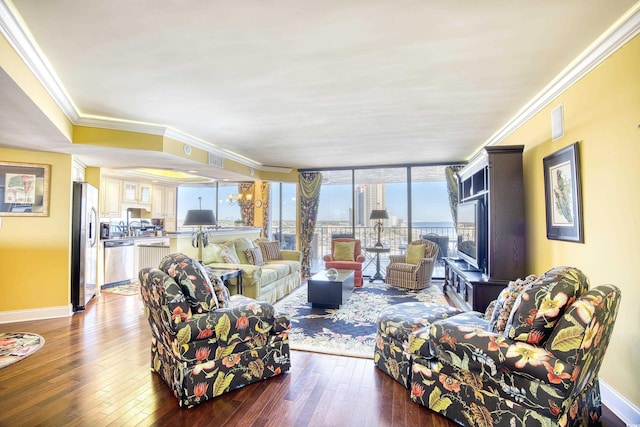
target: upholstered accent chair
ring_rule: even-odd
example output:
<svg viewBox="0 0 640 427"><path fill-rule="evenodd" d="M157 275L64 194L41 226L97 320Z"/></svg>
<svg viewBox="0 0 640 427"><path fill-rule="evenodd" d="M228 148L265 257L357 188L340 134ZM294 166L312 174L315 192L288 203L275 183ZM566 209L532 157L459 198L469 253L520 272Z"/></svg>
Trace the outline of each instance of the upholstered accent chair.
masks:
<svg viewBox="0 0 640 427"><path fill-rule="evenodd" d="M288 318L278 315L271 304L236 295L229 297L228 291L216 276L209 277L203 267L196 261L182 254L171 254L163 258L159 268L146 268L140 271L141 292L146 314L151 328L151 369L159 374L173 392L181 407L191 407L222 394L249 384L281 374L290 369L290 356L288 334L290 324Z"/></svg>
<svg viewBox="0 0 640 427"><path fill-rule="evenodd" d="M362 272L362 264L365 258L362 252L360 239L350 238L334 238L331 242L331 254L328 254L323 257L326 269L332 268L346 270L354 270L354 287L360 287L363 285Z"/></svg>
<svg viewBox="0 0 640 427"><path fill-rule="evenodd" d="M426 288L431 285L431 280L439 249L438 244L428 240L418 240L410 242L407 246L405 255L390 255L390 261L386 271L386 283L393 286L413 290L420 290Z"/></svg>
<svg viewBox="0 0 640 427"><path fill-rule="evenodd" d="M416 331L409 338L413 359L410 386L412 400L441 414L461 425L499 425L538 426L542 425L579 426L594 424L602 414L598 373L611 336L621 297L619 289L612 285L604 285L588 290L588 280L579 269L558 266L532 281L521 289L514 287L501 294L492 313L466 312L433 322L430 326ZM512 305L502 331L495 317ZM515 303L508 302L514 297Z"/></svg>

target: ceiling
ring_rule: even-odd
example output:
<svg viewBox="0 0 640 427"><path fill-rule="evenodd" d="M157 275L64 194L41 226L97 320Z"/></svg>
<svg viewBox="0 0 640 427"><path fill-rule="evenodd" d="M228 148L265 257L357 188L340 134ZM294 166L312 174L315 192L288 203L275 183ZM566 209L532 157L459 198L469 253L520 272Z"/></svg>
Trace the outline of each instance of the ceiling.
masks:
<svg viewBox="0 0 640 427"><path fill-rule="evenodd" d="M316 0L231 1L167 0L162 2L119 0L0 0L0 4L23 30L62 89L71 121L79 125L88 120L96 126L168 130L188 141L257 168L311 168L457 162L466 160L481 146L496 140L496 135L560 75L626 12L639 6L635 0L484 0L384 0ZM0 146L73 153L87 165L106 167L153 167L186 170L194 166L174 156L70 143L1 68L0 73ZM216 167L200 173L211 178L235 177Z"/></svg>

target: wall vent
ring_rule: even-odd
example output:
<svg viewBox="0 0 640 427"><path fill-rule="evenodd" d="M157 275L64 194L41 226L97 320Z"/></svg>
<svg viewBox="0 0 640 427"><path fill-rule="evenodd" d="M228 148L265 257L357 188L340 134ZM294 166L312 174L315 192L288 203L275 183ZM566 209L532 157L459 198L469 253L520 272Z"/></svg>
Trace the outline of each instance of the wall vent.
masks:
<svg viewBox="0 0 640 427"><path fill-rule="evenodd" d="M216 166L214 167L224 168L224 157L209 152L208 155L208 161L209 165Z"/></svg>

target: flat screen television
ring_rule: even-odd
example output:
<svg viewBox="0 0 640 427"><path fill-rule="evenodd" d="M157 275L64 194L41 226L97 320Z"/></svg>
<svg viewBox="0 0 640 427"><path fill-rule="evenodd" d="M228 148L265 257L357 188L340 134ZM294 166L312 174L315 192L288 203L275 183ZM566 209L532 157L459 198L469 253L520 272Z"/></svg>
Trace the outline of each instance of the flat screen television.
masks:
<svg viewBox="0 0 640 427"><path fill-rule="evenodd" d="M458 256L468 263L473 268L483 270L485 266L485 234L486 221L484 219L484 206L481 200L474 200L458 204L457 211L457 228L456 230L458 238Z"/></svg>

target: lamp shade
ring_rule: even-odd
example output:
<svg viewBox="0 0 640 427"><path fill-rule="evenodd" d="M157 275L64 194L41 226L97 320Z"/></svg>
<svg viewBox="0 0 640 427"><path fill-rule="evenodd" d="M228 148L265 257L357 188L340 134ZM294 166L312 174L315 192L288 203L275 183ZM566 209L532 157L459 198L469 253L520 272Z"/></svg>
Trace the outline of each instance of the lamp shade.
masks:
<svg viewBox="0 0 640 427"><path fill-rule="evenodd" d="M214 214L212 210L188 210L183 224L186 226L198 225L199 226L209 226L218 225Z"/></svg>
<svg viewBox="0 0 640 427"><path fill-rule="evenodd" d="M388 219L389 217L387 212L384 208L380 210L372 210L369 219L373 219L377 220L384 219Z"/></svg>

